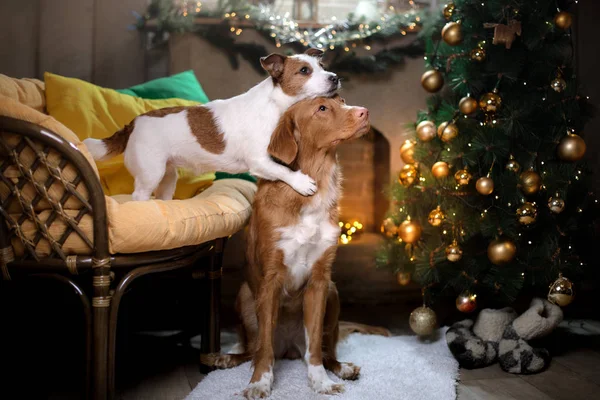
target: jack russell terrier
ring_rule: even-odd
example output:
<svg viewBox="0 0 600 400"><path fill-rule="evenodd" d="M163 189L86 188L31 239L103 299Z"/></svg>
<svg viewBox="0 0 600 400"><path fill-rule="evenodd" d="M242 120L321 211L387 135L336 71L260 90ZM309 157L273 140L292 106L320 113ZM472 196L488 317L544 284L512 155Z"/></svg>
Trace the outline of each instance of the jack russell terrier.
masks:
<svg viewBox="0 0 600 400"><path fill-rule="evenodd" d="M333 96L340 87L340 80L334 73L325 71L320 61L323 51L309 48L305 53L288 57L276 53L260 59L261 65L269 73L269 77L243 94L226 100L216 100L201 106L165 108L148 112L137 117L122 129L106 139L84 139L85 143L95 160L105 160L124 152L124 164L135 179L132 200L149 200L153 192L157 199L171 200L175 191L177 178L177 167L184 167L199 173L216 170L231 173L249 172L262 179L283 181L303 196L313 195L317 189L315 181L307 175L290 169L273 161L267 151L271 135L283 113L292 105L301 100L321 96Z"/></svg>
<svg viewBox="0 0 600 400"><path fill-rule="evenodd" d="M338 95L333 98L319 98L301 101L292 106L283 116L272 136L268 149L269 153L295 171L301 171L315 178L319 190L314 197L303 197L282 182L259 180L247 240L247 280L240 289L236 305L241 321L239 354L207 355L202 361L206 364L221 368L231 368L253 358L254 372L244 395L248 400L270 396L273 380L273 367L276 358L305 358L310 386L318 393L333 394L343 392L343 384L334 382L327 376L326 369L343 379L356 379L361 368L350 363L339 362L336 357L336 348L340 326L338 319L340 306L336 285L330 280L340 231L337 206L341 188L341 174L337 164L336 147L341 142L362 136L370 129L369 114L367 108L347 106ZM389 335L388 330L357 324L348 324L351 331Z"/></svg>

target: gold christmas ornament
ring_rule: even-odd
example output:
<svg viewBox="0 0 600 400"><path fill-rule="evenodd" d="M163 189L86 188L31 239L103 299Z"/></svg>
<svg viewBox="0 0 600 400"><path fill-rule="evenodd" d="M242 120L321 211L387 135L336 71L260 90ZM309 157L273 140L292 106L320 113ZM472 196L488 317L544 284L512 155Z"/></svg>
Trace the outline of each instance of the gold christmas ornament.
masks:
<svg viewBox="0 0 600 400"><path fill-rule="evenodd" d="M453 240L452 244L446 247L445 251L447 259L452 262L456 262L460 260L462 257L463 252L458 243L456 240Z"/></svg>
<svg viewBox="0 0 600 400"><path fill-rule="evenodd" d="M456 306L458 310L464 313L470 313L476 310L477 306L477 295L472 293L469 291L465 291L458 295L456 302Z"/></svg>
<svg viewBox="0 0 600 400"><path fill-rule="evenodd" d="M409 164L413 164L415 161L413 155L414 157L414 152L415 142L411 140L406 140L400 149L400 154L401 158L405 163Z"/></svg>
<svg viewBox="0 0 600 400"><path fill-rule="evenodd" d="M461 113L465 115L469 115L473 113L477 110L478 104L477 100L469 96L464 96L459 102L459 109Z"/></svg>
<svg viewBox="0 0 600 400"><path fill-rule="evenodd" d="M527 226L535 223L537 219L537 215L538 211L535 202L526 202L517 209L517 218L520 224Z"/></svg>
<svg viewBox="0 0 600 400"><path fill-rule="evenodd" d="M459 134L458 127L452 121L444 122L438 126L437 133L438 137L444 142L447 143L453 140Z"/></svg>
<svg viewBox="0 0 600 400"><path fill-rule="evenodd" d="M502 101L501 97L497 93L497 89L494 89L494 91L482 95L479 101L479 107L486 113L495 113L500 108Z"/></svg>
<svg viewBox="0 0 600 400"><path fill-rule="evenodd" d="M476 189L479 194L487 196L488 195L492 193L494 189L494 181L488 176L484 177L480 177L476 182Z"/></svg>
<svg viewBox="0 0 600 400"><path fill-rule="evenodd" d="M417 136L420 140L424 142L428 142L434 139L436 135L436 129L435 124L431 121L426 120L419 123L416 128Z"/></svg>
<svg viewBox="0 0 600 400"><path fill-rule="evenodd" d="M399 174L398 180L403 186L407 187L413 184L417 179L418 175L418 171L416 167L412 164L405 164L401 170Z"/></svg>
<svg viewBox="0 0 600 400"><path fill-rule="evenodd" d="M424 336L432 334L437 327L437 320L435 312L430 308L424 305L417 308L411 312L409 319L409 325L413 332L419 336Z"/></svg>
<svg viewBox="0 0 600 400"><path fill-rule="evenodd" d="M542 182L540 175L532 169L522 172L520 178L520 186L521 190L524 194L528 196L536 194L540 190Z"/></svg>
<svg viewBox="0 0 600 400"><path fill-rule="evenodd" d="M564 137L563 137L557 147L557 152L560 159L564 161L572 162L581 160L585 154L586 150L586 144L584 140L579 136L573 133L569 133Z"/></svg>
<svg viewBox="0 0 600 400"><path fill-rule="evenodd" d="M563 277L560 272L558 279L551 284L547 299L549 301L562 307L569 305L573 301L575 296L573 283L567 278Z"/></svg>
<svg viewBox="0 0 600 400"><path fill-rule="evenodd" d="M450 20L455 10L455 4L450 2L451 3L446 4L443 9L443 15L446 20Z"/></svg>
<svg viewBox="0 0 600 400"><path fill-rule="evenodd" d="M460 185L468 185L472 177L472 174L468 171L467 167L463 169L459 170L455 173L454 177L457 184Z"/></svg>
<svg viewBox="0 0 600 400"><path fill-rule="evenodd" d="M432 167L432 173L435 178L443 178L448 176L450 172L450 169L447 163L442 161L437 161L439 162L434 163Z"/></svg>
<svg viewBox="0 0 600 400"><path fill-rule="evenodd" d="M415 243L420 239L422 231L420 224L411 220L409 216L408 218L399 225L398 230L398 234L403 241L409 244Z"/></svg>
<svg viewBox="0 0 600 400"><path fill-rule="evenodd" d="M512 172L517 173L520 171L521 167L512 154L511 154L508 161L506 165L506 170L508 170Z"/></svg>
<svg viewBox="0 0 600 400"><path fill-rule="evenodd" d="M470 55L471 60L479 62L483 62L485 60L486 56L486 51L483 47L478 47L471 50Z"/></svg>
<svg viewBox="0 0 600 400"><path fill-rule="evenodd" d="M440 206L438 205L435 209L430 212L428 216L428 220L429 224L435 227L440 226L446 217L444 212L442 211Z"/></svg>
<svg viewBox="0 0 600 400"><path fill-rule="evenodd" d="M438 92L442 87L444 83L443 75L437 70L429 70L424 73L421 78L421 83L424 89L429 92L432 93Z"/></svg>
<svg viewBox="0 0 600 400"><path fill-rule="evenodd" d="M564 200L560 197L559 193L556 193L555 197L550 197L548 201L548 206L552 213L559 214L565 209L565 204Z"/></svg>
<svg viewBox="0 0 600 400"><path fill-rule="evenodd" d="M411 274L412 273L408 272L401 271L397 273L397 279L398 283L402 286L404 286L408 285L411 281Z"/></svg>
<svg viewBox="0 0 600 400"><path fill-rule="evenodd" d="M560 93L564 91L565 90L567 86L566 82L562 77L558 76L558 77L551 81L550 86L554 91Z"/></svg>
<svg viewBox="0 0 600 400"><path fill-rule="evenodd" d="M442 30L442 38L444 42L451 46L455 46L460 44L463 40L463 34L461 24L456 22L448 22Z"/></svg>
<svg viewBox="0 0 600 400"><path fill-rule="evenodd" d="M515 243L511 240L505 237L501 237L494 240L489 244L487 251L488 257L491 262L496 265L500 266L508 263L512 261L517 253L517 249Z"/></svg>
<svg viewBox="0 0 600 400"><path fill-rule="evenodd" d="M396 236L398 231L398 227L397 226L392 218L386 218L383 222L380 229L381 233L385 234L388 238L391 238Z"/></svg>
<svg viewBox="0 0 600 400"><path fill-rule="evenodd" d="M572 15L569 13L565 11L560 11L555 15L554 22L556 26L560 29L566 30L570 28L572 24Z"/></svg>

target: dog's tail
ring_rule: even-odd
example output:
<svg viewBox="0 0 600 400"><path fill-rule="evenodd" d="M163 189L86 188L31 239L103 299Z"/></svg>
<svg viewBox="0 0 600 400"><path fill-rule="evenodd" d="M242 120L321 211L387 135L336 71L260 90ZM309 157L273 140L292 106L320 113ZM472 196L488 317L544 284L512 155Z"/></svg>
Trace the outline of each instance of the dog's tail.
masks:
<svg viewBox="0 0 600 400"><path fill-rule="evenodd" d="M96 161L101 161L109 159L124 152L126 148L129 138L134 128L134 121L127 125L122 129L116 132L111 136L102 140L89 138L83 141Z"/></svg>
<svg viewBox="0 0 600 400"><path fill-rule="evenodd" d="M339 321L339 340L342 340L352 333L358 333L375 335L379 335L388 337L391 336L391 332L387 329L382 327L374 326L351 322L343 321Z"/></svg>

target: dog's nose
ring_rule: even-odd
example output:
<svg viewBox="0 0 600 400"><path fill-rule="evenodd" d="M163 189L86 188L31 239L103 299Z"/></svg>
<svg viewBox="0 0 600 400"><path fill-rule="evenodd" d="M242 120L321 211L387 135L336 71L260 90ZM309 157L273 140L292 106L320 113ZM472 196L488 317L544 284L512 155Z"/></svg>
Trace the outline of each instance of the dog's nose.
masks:
<svg viewBox="0 0 600 400"><path fill-rule="evenodd" d="M334 84L337 85L339 82L339 77L337 75L333 74L334 75L329 76L329 80Z"/></svg>
<svg viewBox="0 0 600 400"><path fill-rule="evenodd" d="M356 107L356 109L354 112L355 117L359 119L368 118L369 114L369 110L367 108L361 107Z"/></svg>

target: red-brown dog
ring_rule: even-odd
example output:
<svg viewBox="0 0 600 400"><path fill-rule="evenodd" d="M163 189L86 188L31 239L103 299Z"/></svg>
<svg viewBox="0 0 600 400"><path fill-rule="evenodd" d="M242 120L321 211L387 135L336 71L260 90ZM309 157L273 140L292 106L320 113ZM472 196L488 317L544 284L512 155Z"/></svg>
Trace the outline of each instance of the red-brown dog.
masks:
<svg viewBox="0 0 600 400"><path fill-rule="evenodd" d="M244 392L245 397L251 399L266 397L270 394L273 382L273 366L276 358L298 358L303 355L307 364L310 386L319 393L332 394L343 391L343 384L333 382L326 373L326 369L344 379L357 379L360 368L350 363L341 363L335 358L339 329L339 300L335 285L331 280L331 268L335 255L339 233L337 204L340 193L341 177L336 157L336 146L343 141L359 137L369 130L369 112L365 108L348 106L337 96L333 98L317 98L298 102L285 113L273 135L268 149L270 154L291 168L314 177L318 187L317 195L305 198L283 182L260 180L250 223L247 245L247 282L243 284L238 295L237 306L242 322L240 338L243 353L222 355L212 360L215 366L223 368L232 367L253 358L254 370L250 383ZM388 331L354 324L352 329L368 333L386 333Z"/></svg>

